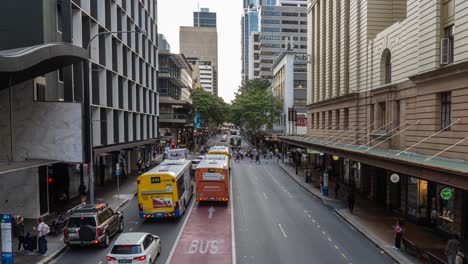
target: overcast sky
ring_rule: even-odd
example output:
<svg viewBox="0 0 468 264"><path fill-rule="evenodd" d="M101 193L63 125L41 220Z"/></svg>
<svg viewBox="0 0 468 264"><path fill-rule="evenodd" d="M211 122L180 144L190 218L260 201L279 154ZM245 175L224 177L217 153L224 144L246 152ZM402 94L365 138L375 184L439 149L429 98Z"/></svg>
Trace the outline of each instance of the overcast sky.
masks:
<svg viewBox="0 0 468 264"><path fill-rule="evenodd" d="M158 25L159 33L164 34L171 47L171 52L175 53L179 53L179 26L193 26L193 12L199 8L209 8L211 12L217 12L218 44L218 95L222 97L227 103L234 99L234 94L241 81L241 48L240 44L241 40L241 30L240 25L242 13L242 0L158 0Z"/></svg>

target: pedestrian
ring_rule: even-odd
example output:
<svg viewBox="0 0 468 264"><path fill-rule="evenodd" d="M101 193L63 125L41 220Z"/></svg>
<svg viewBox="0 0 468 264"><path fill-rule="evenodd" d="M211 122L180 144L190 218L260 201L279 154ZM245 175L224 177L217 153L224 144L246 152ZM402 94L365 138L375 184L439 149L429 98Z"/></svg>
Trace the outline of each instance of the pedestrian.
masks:
<svg viewBox="0 0 468 264"><path fill-rule="evenodd" d="M464 251L462 247L460 246L458 249L458 251L455 261L456 264L464 264L468 263L468 261L465 256L464 253Z"/></svg>
<svg viewBox="0 0 468 264"><path fill-rule="evenodd" d="M278 152L277 157L277 163L279 163L281 159L281 156Z"/></svg>
<svg viewBox="0 0 468 264"><path fill-rule="evenodd" d="M338 198L340 186L341 185L337 182L336 182L334 190L335 196L335 198Z"/></svg>
<svg viewBox="0 0 468 264"><path fill-rule="evenodd" d="M355 199L354 192L352 191L350 191L348 195L348 199L347 197L348 203L348 207L350 211L351 215L352 214L354 209ZM322 185L323 187L323 182Z"/></svg>
<svg viewBox="0 0 468 264"><path fill-rule="evenodd" d="M87 188L85 184L83 183L81 183L79 187L79 190L78 190L81 197L81 204L86 203L87 197Z"/></svg>
<svg viewBox="0 0 468 264"><path fill-rule="evenodd" d="M403 226L400 220L398 219L397 218L395 225L393 226L395 234L394 245L394 247L392 248L399 250L401 249L401 242L403 234Z"/></svg>
<svg viewBox="0 0 468 264"><path fill-rule="evenodd" d="M260 155L258 152L255 157L256 159L256 164L260 164Z"/></svg>
<svg viewBox="0 0 468 264"><path fill-rule="evenodd" d="M24 250L25 240L25 236L24 221L24 217L22 216L18 216L17 220L17 224L16 224L18 240L17 252L21 252L26 250Z"/></svg>
<svg viewBox="0 0 468 264"><path fill-rule="evenodd" d="M19 217L20 216L17 215L13 216L11 224L12 226L12 230L13 242L12 249L14 250L17 246L19 242L19 231L18 229Z"/></svg>
<svg viewBox="0 0 468 264"><path fill-rule="evenodd" d="M39 253L42 255L44 255L47 251L48 250L47 245L47 241L46 236L49 234L50 230L49 226L44 222L42 217L38 218L38 225L36 229L37 232Z"/></svg>
<svg viewBox="0 0 468 264"><path fill-rule="evenodd" d="M445 252L447 256L447 260L448 264L455 264L456 254L457 256L458 248L460 247L460 243L457 235L454 234L450 240L448 240L446 247Z"/></svg>

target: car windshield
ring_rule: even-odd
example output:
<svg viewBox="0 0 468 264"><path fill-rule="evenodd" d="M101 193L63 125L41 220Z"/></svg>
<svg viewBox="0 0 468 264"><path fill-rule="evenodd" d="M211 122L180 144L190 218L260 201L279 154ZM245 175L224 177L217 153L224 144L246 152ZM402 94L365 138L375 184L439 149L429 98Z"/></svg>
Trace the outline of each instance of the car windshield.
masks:
<svg viewBox="0 0 468 264"><path fill-rule="evenodd" d="M140 245L114 245L111 251L111 254L117 254L121 255L132 254L137 254L141 253L141 249Z"/></svg>
<svg viewBox="0 0 468 264"><path fill-rule="evenodd" d="M96 222L94 217L72 217L70 219L69 218L68 227L78 227L86 225L95 226L96 226Z"/></svg>

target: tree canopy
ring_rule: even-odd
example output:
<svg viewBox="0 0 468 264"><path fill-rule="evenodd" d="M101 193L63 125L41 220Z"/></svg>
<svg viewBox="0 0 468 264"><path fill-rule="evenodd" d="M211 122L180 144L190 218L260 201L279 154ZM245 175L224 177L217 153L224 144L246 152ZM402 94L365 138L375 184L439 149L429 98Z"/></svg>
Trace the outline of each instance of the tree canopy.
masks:
<svg viewBox="0 0 468 264"><path fill-rule="evenodd" d="M222 98L214 95L206 91L202 87L198 87L192 91L191 96L193 106L196 112L201 114L201 118L204 126L214 127L219 125L223 123L228 120L228 114L229 108L228 104L224 102Z"/></svg>
<svg viewBox="0 0 468 264"><path fill-rule="evenodd" d="M247 80L243 81L237 92L231 107L231 122L253 132L257 131L260 127L262 125L272 126L274 122L279 116L281 112L281 103L272 93L269 81L264 79L256 79L252 80Z"/></svg>

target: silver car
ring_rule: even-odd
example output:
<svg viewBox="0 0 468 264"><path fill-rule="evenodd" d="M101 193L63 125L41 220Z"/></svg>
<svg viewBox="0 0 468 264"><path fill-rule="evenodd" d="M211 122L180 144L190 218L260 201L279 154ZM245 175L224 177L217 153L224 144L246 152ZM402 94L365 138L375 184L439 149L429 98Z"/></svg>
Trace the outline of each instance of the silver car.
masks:
<svg viewBox="0 0 468 264"><path fill-rule="evenodd" d="M154 263L156 259L161 253L161 242L159 237L149 233L137 232L129 232L127 233L122 233L117 239L114 243L111 250L107 255L106 259L108 264L133 263L145 264Z"/></svg>

